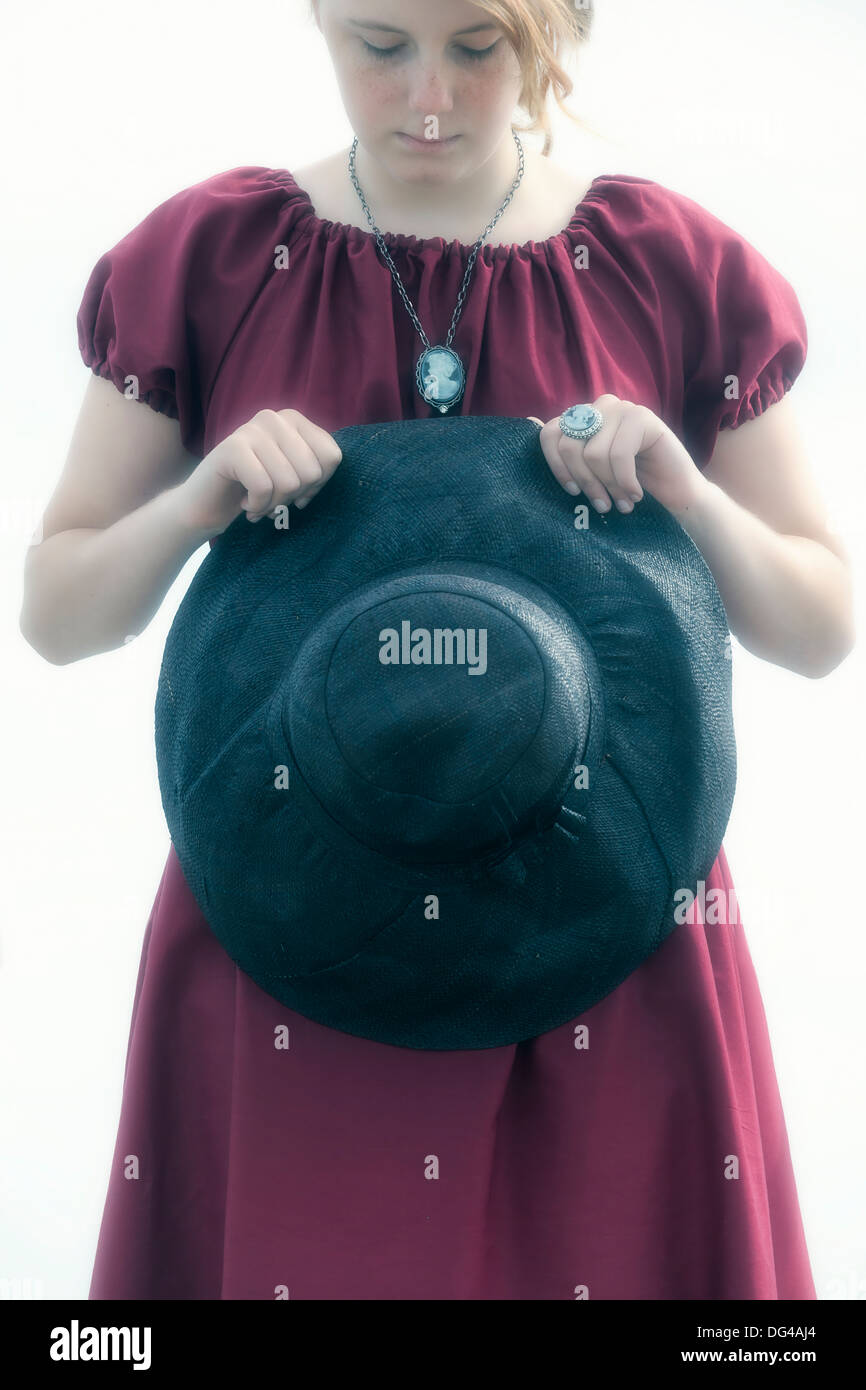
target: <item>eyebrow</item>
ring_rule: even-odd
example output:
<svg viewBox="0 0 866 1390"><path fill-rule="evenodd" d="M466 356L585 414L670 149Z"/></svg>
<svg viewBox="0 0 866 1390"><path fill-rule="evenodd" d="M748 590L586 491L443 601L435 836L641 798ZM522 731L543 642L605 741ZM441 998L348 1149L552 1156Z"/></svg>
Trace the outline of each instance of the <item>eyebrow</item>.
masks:
<svg viewBox="0 0 866 1390"><path fill-rule="evenodd" d="M376 22L362 20L348 19L347 22L357 27L389 33L402 34L407 33L398 27ZM479 32L499 27L491 22L485 22L455 32L454 37L458 37L467 34Z"/></svg>

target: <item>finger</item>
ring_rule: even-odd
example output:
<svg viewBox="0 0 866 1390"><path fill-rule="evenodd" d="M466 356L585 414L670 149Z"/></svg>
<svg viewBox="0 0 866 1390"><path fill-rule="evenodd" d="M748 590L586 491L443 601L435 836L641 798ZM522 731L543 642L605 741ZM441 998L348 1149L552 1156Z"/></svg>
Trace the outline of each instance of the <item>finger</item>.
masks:
<svg viewBox="0 0 866 1390"><path fill-rule="evenodd" d="M302 488L318 481L324 476L324 468L309 442L305 440L291 420L287 419L289 412L262 411L252 422L259 433L275 443L293 470Z"/></svg>
<svg viewBox="0 0 866 1390"><path fill-rule="evenodd" d="M291 460L287 459L279 445L263 431L255 431L251 437L251 447L271 478L272 484L272 495L260 514L267 513L271 514L277 507L293 500L300 494L303 484ZM252 514L250 519L261 519L258 515Z"/></svg>
<svg viewBox="0 0 866 1390"><path fill-rule="evenodd" d="M631 504L642 499L643 491L637 477L636 458L644 436L645 422L643 411L637 406L623 413L609 452L610 463L618 488L618 506L620 500ZM624 505L620 510L632 510L632 505Z"/></svg>
<svg viewBox="0 0 866 1390"><path fill-rule="evenodd" d="M557 423L554 445L560 464L570 480L565 486L573 494L582 491L599 512L610 510L611 503L603 481L597 474L605 471L599 462L594 466L586 456L587 444L593 441L582 441L563 434Z"/></svg>
<svg viewBox="0 0 866 1390"><path fill-rule="evenodd" d="M539 441L546 460L554 477L561 486L572 495L576 495L581 489L581 485L573 474L560 452L560 443L563 437L559 427L558 420L554 419L543 425L539 437Z"/></svg>
<svg viewBox="0 0 866 1390"><path fill-rule="evenodd" d="M600 461L592 462L586 458L587 442L575 440L564 435L558 450L570 474L598 511L610 510L611 502L602 479L597 474L606 472Z"/></svg>
<svg viewBox="0 0 866 1390"><path fill-rule="evenodd" d="M323 472L323 476L326 480L331 476L342 459L342 451L333 436L321 427L293 409L276 412L281 419L287 419L312 451Z"/></svg>
<svg viewBox="0 0 866 1390"><path fill-rule="evenodd" d="M606 489L608 484L615 488L616 484L607 457L610 442L615 434L620 414L621 403L617 397L608 394L600 397L594 404L602 413L603 423L597 434L587 441L579 440L563 433L557 416L542 432L542 438L550 447L546 454L556 477L573 496L582 490L599 512L610 510L611 500Z"/></svg>
<svg viewBox="0 0 866 1390"><path fill-rule="evenodd" d="M625 492L620 486L611 464L610 451L616 437L623 414L623 403L616 397L606 396L599 399L604 405L602 427L586 441L575 441L566 436L564 453L570 444L580 449L582 462L595 479L595 486L588 490L593 499L597 497L607 505L603 509L608 510L612 500L625 500Z"/></svg>
<svg viewBox="0 0 866 1390"><path fill-rule="evenodd" d="M236 480L246 489L246 495L241 504L249 519L263 515L270 505L273 494L273 481L264 465L251 447L246 447L234 468Z"/></svg>
<svg viewBox="0 0 866 1390"><path fill-rule="evenodd" d="M320 466L320 480L312 486L306 486L295 500L295 507L302 508L317 494L333 474L342 459L342 451L333 436L298 412L291 410L277 412L285 421L290 422L313 451Z"/></svg>
<svg viewBox="0 0 866 1390"><path fill-rule="evenodd" d="M606 499L603 488L589 468L584 464L579 450L570 452L566 455L560 445L556 449L559 466L564 469L567 478L566 489L571 495L584 495L590 500L595 499L603 511Z"/></svg>

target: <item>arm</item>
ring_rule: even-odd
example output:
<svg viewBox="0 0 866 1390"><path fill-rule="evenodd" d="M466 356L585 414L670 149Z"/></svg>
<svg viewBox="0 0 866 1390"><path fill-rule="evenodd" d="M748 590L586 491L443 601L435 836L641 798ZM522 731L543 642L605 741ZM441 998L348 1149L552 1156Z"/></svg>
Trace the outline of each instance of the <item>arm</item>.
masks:
<svg viewBox="0 0 866 1390"><path fill-rule="evenodd" d="M111 382L95 376L89 381L62 476L42 518L41 539L29 547L25 563L23 603L18 624L24 637L48 662L63 664L122 646L126 637L142 632L188 558L208 538L188 524L180 486L198 462L182 447L178 422L122 395Z"/></svg>
<svg viewBox="0 0 866 1390"><path fill-rule="evenodd" d="M813 679L827 675L850 653L855 641L851 573L847 552L830 527L797 430L791 402L787 396L735 430L721 430L712 456L703 473L696 472L693 497L683 506L670 509L700 549L719 587L733 635L753 654Z"/></svg>

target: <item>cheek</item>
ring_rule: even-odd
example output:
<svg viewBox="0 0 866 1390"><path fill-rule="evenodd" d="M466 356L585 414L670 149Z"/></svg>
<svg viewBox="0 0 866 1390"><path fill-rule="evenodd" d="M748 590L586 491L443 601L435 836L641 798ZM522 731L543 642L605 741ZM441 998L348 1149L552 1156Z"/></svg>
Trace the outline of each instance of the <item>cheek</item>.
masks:
<svg viewBox="0 0 866 1390"><path fill-rule="evenodd" d="M507 56L494 62L481 65L467 73L459 89L459 103L462 110L477 113L480 120L486 115L492 118L511 112L519 97L522 79L516 57L510 50Z"/></svg>
<svg viewBox="0 0 866 1390"><path fill-rule="evenodd" d="M366 65L350 63L344 65L337 75L345 107L349 115L363 118L368 123L373 124L377 114L398 103L405 105L405 81L395 72L373 68Z"/></svg>

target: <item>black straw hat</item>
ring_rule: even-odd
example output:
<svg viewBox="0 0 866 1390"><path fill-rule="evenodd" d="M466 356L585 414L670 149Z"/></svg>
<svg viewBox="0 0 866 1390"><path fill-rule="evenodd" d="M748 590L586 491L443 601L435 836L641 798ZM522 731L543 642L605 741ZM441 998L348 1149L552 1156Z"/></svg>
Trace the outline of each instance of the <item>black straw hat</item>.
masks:
<svg viewBox="0 0 866 1390"><path fill-rule="evenodd" d="M727 619L715 581L698 548L676 520L648 494L630 515L590 513L587 525L547 468L536 424L517 418L465 416L347 427L335 433L343 461L311 507L251 526L243 514L217 539L180 604L166 642L154 710L158 775L167 822L182 869L212 931L235 962L264 990L299 1014L344 1032L394 1045L436 1050L488 1048L535 1037L579 1015L614 989L677 926L675 895L705 879L721 847L737 780Z"/></svg>

